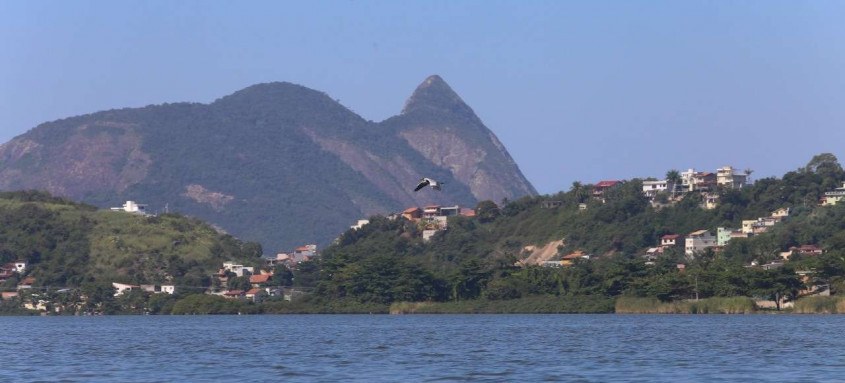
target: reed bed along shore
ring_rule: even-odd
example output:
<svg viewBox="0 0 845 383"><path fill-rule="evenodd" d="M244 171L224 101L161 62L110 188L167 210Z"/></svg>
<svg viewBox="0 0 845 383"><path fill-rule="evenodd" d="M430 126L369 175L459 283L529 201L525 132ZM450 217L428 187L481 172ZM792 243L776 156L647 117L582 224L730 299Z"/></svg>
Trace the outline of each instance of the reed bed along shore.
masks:
<svg viewBox="0 0 845 383"><path fill-rule="evenodd" d="M757 308L753 300L747 297L719 297L703 299L695 301L691 300L685 301L662 302L656 298L645 298L621 297L616 300L615 308L615 312L619 314L748 314L758 312Z"/></svg>

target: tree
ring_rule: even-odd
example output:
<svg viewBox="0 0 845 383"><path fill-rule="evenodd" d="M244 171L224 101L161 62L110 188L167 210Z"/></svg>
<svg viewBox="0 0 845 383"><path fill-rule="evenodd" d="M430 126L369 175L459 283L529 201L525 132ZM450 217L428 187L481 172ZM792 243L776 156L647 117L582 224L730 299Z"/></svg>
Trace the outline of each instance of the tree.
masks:
<svg viewBox="0 0 845 383"><path fill-rule="evenodd" d="M238 277L230 278L227 283L229 290L243 290L245 291L251 289L250 278L247 276Z"/></svg>
<svg viewBox="0 0 845 383"><path fill-rule="evenodd" d="M498 218L501 213L498 205L496 205L493 201L489 200L485 200L479 202L476 207L476 216L480 223L488 223L493 221Z"/></svg>
<svg viewBox="0 0 845 383"><path fill-rule="evenodd" d="M681 177L679 172L675 169L671 169L666 173L666 177L667 183L671 189L672 197L674 201L676 191L677 189L677 185L681 183Z"/></svg>

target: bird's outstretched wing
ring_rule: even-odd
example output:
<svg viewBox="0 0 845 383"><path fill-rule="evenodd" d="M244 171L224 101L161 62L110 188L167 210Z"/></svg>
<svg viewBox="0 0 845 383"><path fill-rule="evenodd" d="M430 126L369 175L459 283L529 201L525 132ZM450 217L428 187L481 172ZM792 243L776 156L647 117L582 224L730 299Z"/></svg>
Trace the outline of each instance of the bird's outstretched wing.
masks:
<svg viewBox="0 0 845 383"><path fill-rule="evenodd" d="M427 179L422 179L424 180L421 180L414 190L416 192L429 185L430 183L431 182Z"/></svg>

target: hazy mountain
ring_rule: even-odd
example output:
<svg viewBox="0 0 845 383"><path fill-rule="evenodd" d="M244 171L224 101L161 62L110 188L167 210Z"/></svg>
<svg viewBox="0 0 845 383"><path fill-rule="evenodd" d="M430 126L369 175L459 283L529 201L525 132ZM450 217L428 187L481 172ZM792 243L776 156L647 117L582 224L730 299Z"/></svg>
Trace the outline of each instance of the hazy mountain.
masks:
<svg viewBox="0 0 845 383"><path fill-rule="evenodd" d="M290 83L256 84L208 104L178 103L106 111L44 123L0 146L0 190L39 189L102 207L118 206L127 199L149 204L148 210L178 212L202 218L245 240L261 242L268 253L310 242L326 244L359 218L399 211L409 206L432 204L474 206L479 200L510 198L537 194L497 138L439 76L427 78L411 96L401 114L380 123L366 121L323 93ZM442 192L425 189L415 194L412 189L423 175L447 182Z"/></svg>

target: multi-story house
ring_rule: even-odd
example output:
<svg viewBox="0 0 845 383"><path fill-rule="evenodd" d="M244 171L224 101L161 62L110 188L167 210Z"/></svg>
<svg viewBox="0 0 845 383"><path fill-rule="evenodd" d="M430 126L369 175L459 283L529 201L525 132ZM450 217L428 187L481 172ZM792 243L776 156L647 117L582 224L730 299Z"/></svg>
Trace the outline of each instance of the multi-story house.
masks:
<svg viewBox="0 0 845 383"><path fill-rule="evenodd" d="M834 189L833 191L825 192L824 199L822 205L834 205L845 198L845 182L843 182L843 186L839 188Z"/></svg>
<svg viewBox="0 0 845 383"><path fill-rule="evenodd" d="M685 243L685 254L688 256L693 256L697 253L701 252L708 248L713 247L717 245L717 239L706 230L699 230L689 234L686 238Z"/></svg>
<svg viewBox="0 0 845 383"><path fill-rule="evenodd" d="M748 175L740 173L735 172L733 166L725 166L717 169L716 178L716 184L723 187L730 188L741 188L745 186L747 182Z"/></svg>

